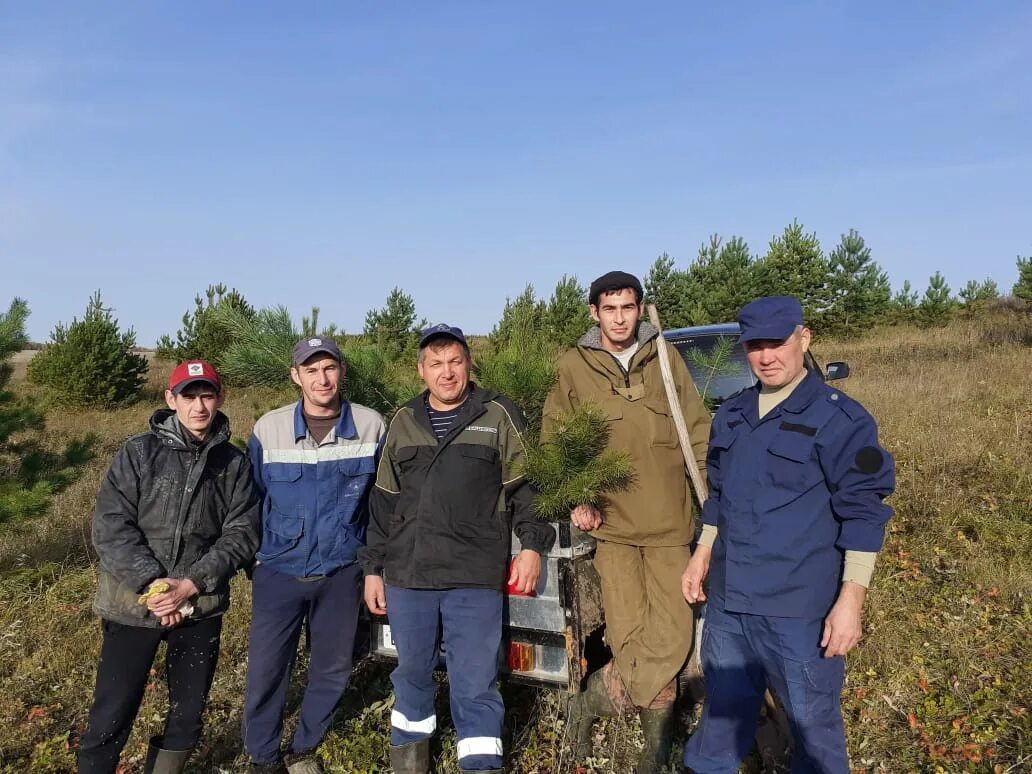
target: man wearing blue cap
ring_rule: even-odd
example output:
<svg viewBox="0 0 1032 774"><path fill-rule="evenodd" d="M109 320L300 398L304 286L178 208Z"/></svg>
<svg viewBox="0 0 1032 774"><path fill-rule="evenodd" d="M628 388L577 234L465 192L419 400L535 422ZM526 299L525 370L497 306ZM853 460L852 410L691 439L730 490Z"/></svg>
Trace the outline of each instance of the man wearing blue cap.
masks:
<svg viewBox="0 0 1032 774"><path fill-rule="evenodd" d="M503 702L497 686L505 581L522 594L535 591L540 574L541 557L551 546L556 535L550 526L537 520L531 510L532 491L519 469L524 453L522 416L510 400L470 381L471 358L461 329L441 323L422 332L417 370L427 389L400 409L391 423L372 494L368 545L360 553L365 577L365 602L373 614L388 615L399 662L391 677L396 696L391 716L391 768L395 774L429 774L430 739L436 728L434 669L442 652L447 665L452 719L456 728L459 771L501 772L503 768ZM522 548L509 571L511 535L518 537Z"/></svg>
<svg viewBox="0 0 1032 774"><path fill-rule="evenodd" d="M253 575L253 601L242 741L256 773L317 774L323 770L314 752L323 739L350 678L362 579L356 555L365 541L368 516L368 496L385 432L384 419L374 410L343 400L340 391L346 367L338 345L329 338L313 337L300 340L293 349L291 377L301 390L301 400L265 414L256 424L247 447L257 485L263 496L261 542ZM280 748L285 698L302 628L306 629L310 655L308 679L290 752L284 760Z"/></svg>
<svg viewBox="0 0 1032 774"><path fill-rule="evenodd" d="M844 657L860 640L862 604L891 510L883 501L895 489L894 460L879 444L875 420L854 400L827 385L804 365L812 333L804 326L801 305L794 297L765 297L745 305L738 316L748 360L759 383L724 402L714 418L707 462L710 492L703 509L703 534L683 576L683 593L690 603L708 600L701 656L707 696L700 725L685 747L684 765L695 774L735 773L751 746L765 689L770 686L786 709L795 742L792 772L849 772L840 702L844 676ZM708 574L708 595L702 588Z"/></svg>

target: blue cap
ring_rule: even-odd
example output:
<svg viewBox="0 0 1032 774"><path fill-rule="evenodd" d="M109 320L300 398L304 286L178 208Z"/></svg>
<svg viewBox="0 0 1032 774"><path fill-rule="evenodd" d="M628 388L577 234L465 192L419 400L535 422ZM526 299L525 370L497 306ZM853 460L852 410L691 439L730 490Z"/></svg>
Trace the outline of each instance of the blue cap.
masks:
<svg viewBox="0 0 1032 774"><path fill-rule="evenodd" d="M458 341L468 348L468 343L461 329L444 323L440 323L423 330L420 336L419 347L421 349L427 345L431 339L441 337L449 337Z"/></svg>
<svg viewBox="0 0 1032 774"><path fill-rule="evenodd" d="M326 354L339 362L343 362L343 356L336 342L328 338L316 337L299 340L294 347L292 357L294 366L302 364L316 354Z"/></svg>
<svg viewBox="0 0 1032 774"><path fill-rule="evenodd" d="M797 327L804 324L801 304L797 298L790 296L768 296L753 301L743 306L737 317L741 330L740 343L757 340L783 341L791 336Z"/></svg>

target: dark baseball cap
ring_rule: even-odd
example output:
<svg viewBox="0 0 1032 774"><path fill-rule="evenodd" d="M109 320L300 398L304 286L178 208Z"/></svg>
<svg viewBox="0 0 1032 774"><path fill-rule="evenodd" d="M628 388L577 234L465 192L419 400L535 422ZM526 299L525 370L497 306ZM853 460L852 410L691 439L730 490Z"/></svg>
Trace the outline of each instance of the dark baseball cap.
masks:
<svg viewBox="0 0 1032 774"><path fill-rule="evenodd" d="M217 393L221 392L221 379L215 368L208 362L201 360L188 360L177 365L170 375L167 388L174 394L178 395L189 385L199 382L207 383L213 387Z"/></svg>
<svg viewBox="0 0 1032 774"><path fill-rule="evenodd" d="M797 327L804 324L801 303L797 298L790 296L769 296L754 300L742 307L737 317L741 330L740 343L757 340L783 341L791 336Z"/></svg>
<svg viewBox="0 0 1032 774"><path fill-rule="evenodd" d="M611 271L599 277L591 283L589 291L589 304L596 306L602 293L613 292L628 288L632 289L636 295L636 301L640 302L643 297L642 285L637 277L629 273L621 271Z"/></svg>
<svg viewBox="0 0 1032 774"><path fill-rule="evenodd" d="M419 342L419 348L422 349L432 340L439 337L449 337L456 340L468 348L468 343L463 332L460 328L448 325L444 323L439 324L426 328L421 332Z"/></svg>
<svg viewBox="0 0 1032 774"><path fill-rule="evenodd" d="M300 340L294 347L292 361L294 366L302 364L315 355L320 353L328 355L339 362L343 362L343 356L336 342L329 338L317 337L313 337Z"/></svg>

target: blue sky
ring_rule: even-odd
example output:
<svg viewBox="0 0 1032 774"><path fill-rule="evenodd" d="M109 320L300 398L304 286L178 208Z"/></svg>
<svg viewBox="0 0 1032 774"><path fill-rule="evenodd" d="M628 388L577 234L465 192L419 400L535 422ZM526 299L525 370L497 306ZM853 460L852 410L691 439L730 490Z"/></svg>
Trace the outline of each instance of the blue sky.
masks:
<svg viewBox="0 0 1032 774"><path fill-rule="evenodd" d="M1015 256L1032 254L1032 6L1022 2L712 3L679 2L59 3L0 0L0 248L5 294L29 299L31 337L43 341L55 323L81 314L94 288L147 346L176 327L196 292L218 280L240 289L255 306L286 305L298 319L313 305L348 332L360 331L366 309L380 305L396 284L414 296L421 315L487 333L506 301L530 281L545 296L564 272L589 279L617 266L641 274L665 250L684 267L711 233L743 236L756 254L794 218L816 232L828 251L850 227L859 230L897 287L908 279L921 291L932 272L941 269L956 291L967 279L991 277L1007 290L1016 279Z"/></svg>

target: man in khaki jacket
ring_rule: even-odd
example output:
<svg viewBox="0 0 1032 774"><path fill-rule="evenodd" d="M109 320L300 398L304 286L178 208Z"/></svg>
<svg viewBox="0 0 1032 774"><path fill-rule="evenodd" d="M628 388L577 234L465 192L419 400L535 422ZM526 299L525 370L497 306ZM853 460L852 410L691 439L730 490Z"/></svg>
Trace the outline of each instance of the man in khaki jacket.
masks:
<svg viewBox="0 0 1032 774"><path fill-rule="evenodd" d="M638 278L624 272L611 272L592 282L589 297L591 315L597 323L558 363L558 380L544 406L543 438L555 432L557 418L583 404L596 404L607 415L611 432L609 447L628 451L637 477L630 489L611 495L602 511L582 504L571 511L571 522L597 539L595 565L601 577L607 638L614 660L589 677L585 690L571 701L569 717L579 759L591 753L591 725L594 718L639 710L646 742L637 771L658 772L669 758L677 674L686 661L692 642L692 612L680 592L680 576L688 561L694 533L691 490L660 371L658 346L668 346L674 379L696 460L704 471L710 417L679 354L650 323L642 320L642 288Z"/></svg>

